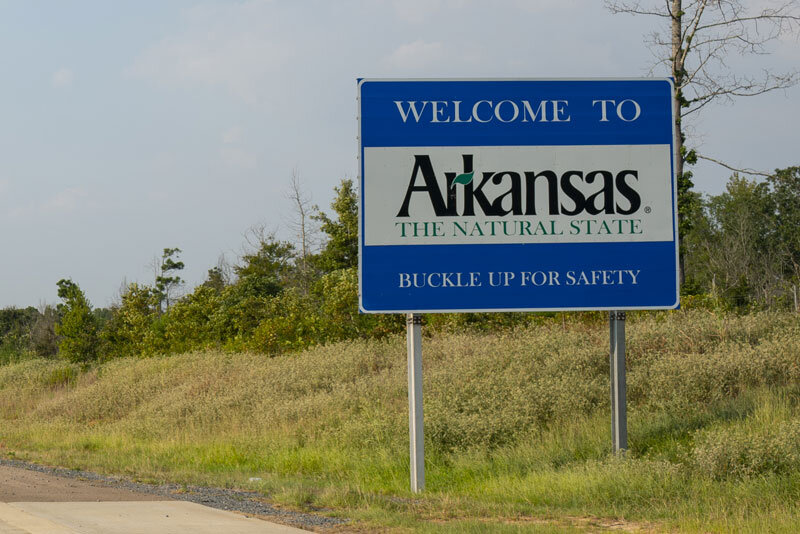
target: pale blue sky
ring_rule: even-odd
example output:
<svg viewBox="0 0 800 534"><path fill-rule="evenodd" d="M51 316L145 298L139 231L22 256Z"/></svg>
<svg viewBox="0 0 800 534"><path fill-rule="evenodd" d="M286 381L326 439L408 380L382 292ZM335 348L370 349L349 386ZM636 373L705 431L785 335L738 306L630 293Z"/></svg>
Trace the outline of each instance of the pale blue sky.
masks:
<svg viewBox="0 0 800 534"><path fill-rule="evenodd" d="M261 224L290 240L291 205L286 197L294 168L314 202L327 210L333 188L342 177L356 178L356 77L634 77L647 75L653 56L642 44L651 20L609 14L598 0L504 0L488 2L462 0L310 1L53 1L0 0L0 218L4 227L0 235L0 306L56 302L56 281L69 276L82 286L95 306L109 306L124 280L151 282L150 261L165 247L181 247L190 286L200 282L222 253L235 262L247 228ZM800 113L800 90L796 89L709 108L694 124L702 150L735 165L766 169L800 164L796 128ZM752 73L759 69L788 70L800 64L800 42L790 39L775 43L757 62L733 59L732 64ZM696 167L696 184L701 191L719 192L731 172L705 163Z"/></svg>

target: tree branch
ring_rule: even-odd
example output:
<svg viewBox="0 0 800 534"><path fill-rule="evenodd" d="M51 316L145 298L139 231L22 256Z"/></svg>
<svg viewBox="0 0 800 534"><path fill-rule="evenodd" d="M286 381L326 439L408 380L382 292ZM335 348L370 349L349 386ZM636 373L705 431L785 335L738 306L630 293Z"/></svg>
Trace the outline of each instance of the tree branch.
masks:
<svg viewBox="0 0 800 534"><path fill-rule="evenodd" d="M671 15L665 12L648 10L641 7L641 2L638 1L634 2L624 2L609 0L604 1L606 8L614 14L627 13L637 15L642 15L655 16L665 18L669 18Z"/></svg>
<svg viewBox="0 0 800 534"><path fill-rule="evenodd" d="M688 115L698 110L714 99L721 96L729 99L740 96L754 96L781 89L786 89L795 85L800 81L800 72L795 71L784 75L771 75L766 72L763 80L757 81L750 78L741 79L735 76L720 82L714 80L707 74L703 77L692 82L694 87L705 89L704 93L696 92L693 97L687 98L690 108L684 111L681 115ZM691 104L697 104L693 108Z"/></svg>
<svg viewBox="0 0 800 534"><path fill-rule="evenodd" d="M698 26L706 6L705 2L703 2L696 11L691 22L687 25L687 29L682 38L683 43L685 43L684 52L680 61L682 69L685 61L693 47L692 42L698 31Z"/></svg>
<svg viewBox="0 0 800 534"><path fill-rule="evenodd" d="M800 24L800 16L790 15L774 15L761 13L763 14L749 17L737 17L708 24L699 26L697 29L701 31L717 27L726 26L731 26L735 24L744 24L749 22L766 21L782 23L784 22Z"/></svg>
<svg viewBox="0 0 800 534"><path fill-rule="evenodd" d="M750 175L755 175L767 177L772 176L772 173L767 173L747 168L742 169L733 167L725 163L718 160L698 153L697 158L709 161L719 165L732 171Z"/></svg>

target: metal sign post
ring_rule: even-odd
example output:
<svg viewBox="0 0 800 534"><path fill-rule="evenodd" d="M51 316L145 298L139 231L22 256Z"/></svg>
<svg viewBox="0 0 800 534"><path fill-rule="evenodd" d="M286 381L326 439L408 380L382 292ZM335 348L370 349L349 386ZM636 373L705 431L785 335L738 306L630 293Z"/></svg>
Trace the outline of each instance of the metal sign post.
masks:
<svg viewBox="0 0 800 534"><path fill-rule="evenodd" d="M615 454L623 453L628 448L627 441L626 385L625 362L625 329L626 313L622 311L611 311L609 316L610 332L610 361L611 407L612 419L611 423L612 439L612 447Z"/></svg>
<svg viewBox="0 0 800 534"><path fill-rule="evenodd" d="M410 433L410 472L411 490L415 493L423 491L425 486L424 459L423 393L422 388L422 361L421 314L407 314L407 336L408 370L409 427Z"/></svg>

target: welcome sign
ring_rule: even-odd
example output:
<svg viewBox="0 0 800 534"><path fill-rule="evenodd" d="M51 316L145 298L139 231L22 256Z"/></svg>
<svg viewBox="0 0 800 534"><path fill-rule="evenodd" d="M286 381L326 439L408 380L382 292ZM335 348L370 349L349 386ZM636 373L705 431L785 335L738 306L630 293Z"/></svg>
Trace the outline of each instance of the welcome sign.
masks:
<svg viewBox="0 0 800 534"><path fill-rule="evenodd" d="M671 309L678 306L677 214L674 171L672 85L669 79L617 80L383 80L359 80L360 174L360 307L365 312L409 312L637 309Z"/></svg>

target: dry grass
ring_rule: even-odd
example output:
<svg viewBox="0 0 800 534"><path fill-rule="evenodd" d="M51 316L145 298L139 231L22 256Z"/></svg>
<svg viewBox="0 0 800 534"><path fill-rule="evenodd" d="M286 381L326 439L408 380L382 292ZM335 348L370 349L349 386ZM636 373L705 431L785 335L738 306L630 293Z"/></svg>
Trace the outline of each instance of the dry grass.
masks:
<svg viewBox="0 0 800 534"><path fill-rule="evenodd" d="M746 531L766 520L778 532L800 527L800 451L797 446L800 388L800 323L795 315L771 313L732 318L699 311L629 315L628 348L631 453L624 462L609 457L607 326L600 322L559 322L496 334L436 334L423 342L428 493L416 500L408 493L406 362L404 339L342 343L275 358L251 354L204 353L142 359L120 359L86 370L57 361L32 360L0 367L0 440L5 453L40 461L155 480L251 487L292 506L324 505L370 525L435 532L548 530L552 528L603 529L615 523L646 526L646 530ZM593 524L565 520L569 517L598 517ZM514 520L523 517L542 518L546 523ZM255 487L246 481L253 476L263 479Z"/></svg>

